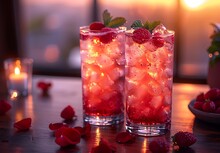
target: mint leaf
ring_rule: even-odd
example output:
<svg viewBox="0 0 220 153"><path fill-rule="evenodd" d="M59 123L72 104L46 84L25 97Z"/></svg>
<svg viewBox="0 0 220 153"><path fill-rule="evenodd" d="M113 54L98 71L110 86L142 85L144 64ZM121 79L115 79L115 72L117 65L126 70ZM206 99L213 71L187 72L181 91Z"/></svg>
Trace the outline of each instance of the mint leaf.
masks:
<svg viewBox="0 0 220 153"><path fill-rule="evenodd" d="M152 22L146 21L144 25L144 27L150 31L152 34L153 29L161 23L160 21L156 21Z"/></svg>
<svg viewBox="0 0 220 153"><path fill-rule="evenodd" d="M107 26L110 22L112 19L112 17L108 11L109 10L105 10L103 13L103 17L104 25Z"/></svg>
<svg viewBox="0 0 220 153"><path fill-rule="evenodd" d="M143 27L143 25L141 21L142 20L137 20L133 22L131 26L131 28L135 28L134 29L136 28Z"/></svg>
<svg viewBox="0 0 220 153"><path fill-rule="evenodd" d="M126 21L126 19L122 17L117 17L113 19L107 24L108 27L115 28L123 25Z"/></svg>

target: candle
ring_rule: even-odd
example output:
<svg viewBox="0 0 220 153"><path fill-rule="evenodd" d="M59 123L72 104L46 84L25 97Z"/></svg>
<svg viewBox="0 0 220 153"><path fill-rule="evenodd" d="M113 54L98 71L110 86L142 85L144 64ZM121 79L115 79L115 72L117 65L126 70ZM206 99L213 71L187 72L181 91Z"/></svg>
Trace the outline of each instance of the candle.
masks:
<svg viewBox="0 0 220 153"><path fill-rule="evenodd" d="M10 84L12 89L16 90L21 92L26 90L28 85L28 77L27 73L23 72L20 71L19 67L15 67L14 72L15 73L11 73L9 76Z"/></svg>

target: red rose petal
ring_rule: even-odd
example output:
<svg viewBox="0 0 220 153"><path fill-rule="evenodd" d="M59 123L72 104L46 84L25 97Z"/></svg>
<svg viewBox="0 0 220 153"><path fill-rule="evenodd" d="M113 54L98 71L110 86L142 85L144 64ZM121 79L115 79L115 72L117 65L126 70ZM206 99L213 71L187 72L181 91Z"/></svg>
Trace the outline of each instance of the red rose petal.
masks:
<svg viewBox="0 0 220 153"><path fill-rule="evenodd" d="M11 106L8 102L4 100L0 100L0 115L3 115L4 114L11 109Z"/></svg>
<svg viewBox="0 0 220 153"><path fill-rule="evenodd" d="M91 153L112 153L116 152L116 147L112 145L106 140L102 138L101 139L98 146L94 147L91 149Z"/></svg>
<svg viewBox="0 0 220 153"><path fill-rule="evenodd" d="M40 81L37 83L37 87L42 90L42 94L44 95L48 95L48 92L52 85L52 83L48 82Z"/></svg>
<svg viewBox="0 0 220 153"><path fill-rule="evenodd" d="M14 122L14 127L17 128L18 131L24 131L29 129L31 125L32 119L30 118L27 118L23 119L15 123Z"/></svg>
<svg viewBox="0 0 220 153"><path fill-rule="evenodd" d="M130 142L134 140L135 136L127 132L120 132L122 133L118 133L116 137L116 141L119 143L125 143Z"/></svg>
<svg viewBox="0 0 220 153"><path fill-rule="evenodd" d="M87 123L86 124L84 127L79 127L81 126L74 127L81 135L82 137L87 136L89 136L91 131L91 125Z"/></svg>
<svg viewBox="0 0 220 153"><path fill-rule="evenodd" d="M56 143L62 147L65 147L66 146L78 144L80 141L81 134L80 136L80 134L76 129L67 127L63 127L59 129L55 132L56 139L55 140Z"/></svg>
<svg viewBox="0 0 220 153"><path fill-rule="evenodd" d="M67 127L69 126L65 123L50 123L49 125L49 129L53 131L57 130L62 127Z"/></svg>
<svg viewBox="0 0 220 153"><path fill-rule="evenodd" d="M66 120L70 120L73 119L74 115L75 117L75 112L73 108L74 107L72 107L69 105L63 109L60 115L62 115L60 116Z"/></svg>

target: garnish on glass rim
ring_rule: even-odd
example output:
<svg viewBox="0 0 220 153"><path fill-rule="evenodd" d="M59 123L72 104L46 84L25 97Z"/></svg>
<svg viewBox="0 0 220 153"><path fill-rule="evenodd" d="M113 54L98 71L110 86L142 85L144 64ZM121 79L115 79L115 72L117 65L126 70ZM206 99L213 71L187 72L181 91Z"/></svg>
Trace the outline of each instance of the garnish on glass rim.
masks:
<svg viewBox="0 0 220 153"><path fill-rule="evenodd" d="M103 23L101 22L94 22L90 24L89 29L91 30L103 32L106 32L106 34L99 36L100 41L105 44L106 44L112 41L112 39L114 39L116 35L113 30L115 28L122 26L126 21L127 20L123 17L117 17L113 18L109 12L107 11L109 10L105 10L103 13ZM85 40L89 37L86 37L86 34L85 36L81 36L80 35L81 39Z"/></svg>
<svg viewBox="0 0 220 153"><path fill-rule="evenodd" d="M151 34L153 30L153 29L159 25L160 24L162 23L159 21L155 21L151 22L147 21L144 23L143 24L141 20L137 20L132 23L131 28L138 29L139 28L143 28L148 30L148 32L149 30Z"/></svg>

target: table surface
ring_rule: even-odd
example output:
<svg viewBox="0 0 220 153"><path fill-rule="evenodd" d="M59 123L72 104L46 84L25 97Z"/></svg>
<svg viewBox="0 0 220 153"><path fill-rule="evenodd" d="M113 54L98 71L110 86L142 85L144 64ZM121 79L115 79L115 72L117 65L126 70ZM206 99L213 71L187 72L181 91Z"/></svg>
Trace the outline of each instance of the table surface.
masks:
<svg viewBox="0 0 220 153"><path fill-rule="evenodd" d="M49 123L63 122L63 119L59 116L62 109L68 105L71 105L76 110L77 119L69 124L72 126L83 126L82 107L81 79L79 78L58 77L34 76L33 83L33 90L32 94L25 98L15 99L11 99L7 96L3 95L0 96L1 99L7 99L12 106L12 109L5 114L0 116L0 153L65 153L69 152L74 153L88 153L91 149L98 144L101 138L105 138L117 147L117 153L145 153L150 152L148 145L155 137L142 137L138 136L133 143L125 144L118 144L115 140L116 134L125 130L123 123L115 126L92 126L90 137L85 138L81 138L81 142L73 147L64 149L59 147L54 140L53 132L50 131L48 127ZM186 131L193 132L197 138L197 142L188 149L180 152L205 153L217 153L220 149L220 129L218 125L213 125L201 121L195 118L193 114L189 111L188 106L189 103L198 93L207 91L210 88L206 85L190 84L174 84L173 89L173 102L171 130L168 134L159 137L164 137L168 139L178 131ZM32 117L32 125L29 131L23 132L18 132L13 127L13 123L27 117ZM37 82L41 80L52 82L53 86L50 91L50 96L46 97L41 96L40 91L36 87ZM171 144L170 152L174 152Z"/></svg>

